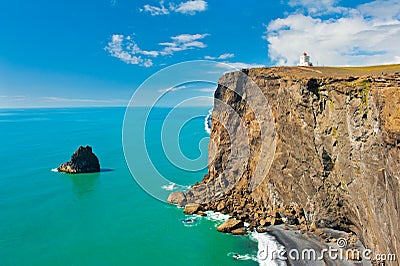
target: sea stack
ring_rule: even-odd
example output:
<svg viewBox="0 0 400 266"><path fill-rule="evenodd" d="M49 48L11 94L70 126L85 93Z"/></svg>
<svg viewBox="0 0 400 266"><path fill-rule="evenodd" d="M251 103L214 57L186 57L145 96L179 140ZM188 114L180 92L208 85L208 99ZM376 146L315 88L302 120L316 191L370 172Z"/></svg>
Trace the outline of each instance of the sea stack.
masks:
<svg viewBox="0 0 400 266"><path fill-rule="evenodd" d="M88 146L84 147L85 146L80 146L73 154L70 161L62 164L57 168L58 171L72 174L85 173L89 173L100 172L100 166L99 161L96 155L92 151L92 147Z"/></svg>

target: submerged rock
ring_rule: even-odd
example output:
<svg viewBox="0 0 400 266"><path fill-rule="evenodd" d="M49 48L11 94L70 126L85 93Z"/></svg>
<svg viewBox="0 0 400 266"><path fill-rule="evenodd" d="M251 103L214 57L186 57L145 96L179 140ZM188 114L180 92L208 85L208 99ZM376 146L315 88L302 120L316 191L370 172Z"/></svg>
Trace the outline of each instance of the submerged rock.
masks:
<svg viewBox="0 0 400 266"><path fill-rule="evenodd" d="M74 153L71 157L71 160L68 162L62 164L56 169L60 172L75 174L80 173L89 173L100 172L100 166L99 161L96 155L92 151L92 147L88 146L84 147L85 146L80 146Z"/></svg>

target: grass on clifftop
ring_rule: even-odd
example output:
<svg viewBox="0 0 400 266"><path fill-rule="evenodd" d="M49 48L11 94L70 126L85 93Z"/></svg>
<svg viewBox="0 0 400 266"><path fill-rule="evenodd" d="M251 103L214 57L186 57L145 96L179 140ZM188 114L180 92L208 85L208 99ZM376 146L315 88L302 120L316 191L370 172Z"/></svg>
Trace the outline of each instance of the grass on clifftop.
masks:
<svg viewBox="0 0 400 266"><path fill-rule="evenodd" d="M272 74L272 73L280 75L291 75L301 77L310 77L310 73L313 76L320 76L341 77L373 75L389 74L391 73L400 72L400 64L395 64L391 65L366 66L358 67L298 67L294 66L276 67L257 68L249 70L251 73L256 75L261 74Z"/></svg>
<svg viewBox="0 0 400 266"><path fill-rule="evenodd" d="M314 72L325 75L342 75L351 76L374 75L387 74L391 73L400 72L400 63L395 65L383 65L373 66L351 67L298 67L303 70Z"/></svg>
<svg viewBox="0 0 400 266"><path fill-rule="evenodd" d="M336 71L340 73L341 72L344 74L362 75L369 74L376 74L387 73L400 72L400 64L395 64L393 65L383 65L373 66L353 67L316 67L316 68L324 70L332 71L336 72Z"/></svg>

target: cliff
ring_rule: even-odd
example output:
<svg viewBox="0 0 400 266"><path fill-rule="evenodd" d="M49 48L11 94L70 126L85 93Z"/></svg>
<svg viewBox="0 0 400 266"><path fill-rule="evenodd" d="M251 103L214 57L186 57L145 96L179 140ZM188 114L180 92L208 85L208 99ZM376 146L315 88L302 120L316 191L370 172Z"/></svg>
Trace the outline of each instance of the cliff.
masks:
<svg viewBox="0 0 400 266"><path fill-rule="evenodd" d="M226 74L220 78L218 87L215 93L215 102L209 148L209 171L202 181L185 194L185 203L200 203L204 208L228 213L240 220L249 222L251 226L274 224L273 218L294 224L305 224L304 228L320 227L337 229L355 233L366 247L377 253L394 253L400 258L400 108L400 65L366 68L321 68L281 67L245 70ZM257 89L262 95L257 95Z"/></svg>

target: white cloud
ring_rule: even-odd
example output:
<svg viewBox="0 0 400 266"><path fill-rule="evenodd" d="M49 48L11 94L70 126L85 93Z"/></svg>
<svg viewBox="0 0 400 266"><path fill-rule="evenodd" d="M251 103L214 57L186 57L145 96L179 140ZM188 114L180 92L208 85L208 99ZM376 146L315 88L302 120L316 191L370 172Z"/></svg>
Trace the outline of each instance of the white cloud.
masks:
<svg viewBox="0 0 400 266"><path fill-rule="evenodd" d="M171 37L172 42L163 42L158 44L164 47L159 50L143 50L138 46L131 36L125 36L121 34L112 34L111 40L104 49L109 52L110 55L119 59L128 64L137 65L147 67L151 67L153 64L152 58L155 58L159 56L171 55L176 52L199 48L205 48L206 44L201 41L199 41L209 35L207 34L183 34Z"/></svg>
<svg viewBox="0 0 400 266"><path fill-rule="evenodd" d="M384 20L399 20L400 16L400 1L385 1L381 0L379 1L375 1L361 5L358 8L359 11L366 16L377 18Z"/></svg>
<svg viewBox="0 0 400 266"><path fill-rule="evenodd" d="M191 1L183 2L178 5L178 7L173 11L178 12L184 14L193 15L197 12L201 12L206 10L207 8L207 2L203 0L193 0Z"/></svg>
<svg viewBox="0 0 400 266"><path fill-rule="evenodd" d="M223 60L227 59L232 58L235 56L233 53L223 53L225 54L221 54L221 55L216 57L212 56L205 56L204 58L208 60Z"/></svg>
<svg viewBox="0 0 400 266"><path fill-rule="evenodd" d="M163 42L158 44L165 47L160 51L161 56L162 55L170 55L176 52L181 51L198 48L205 48L207 44L205 44L201 41L199 41L209 35L207 34L183 34L171 37L172 41L173 42Z"/></svg>
<svg viewBox="0 0 400 266"><path fill-rule="evenodd" d="M160 1L159 6L152 6L147 4L143 6L143 8L139 10L142 12L150 13L151 16L164 15L170 14L169 9L167 9L164 5L164 1Z"/></svg>
<svg viewBox="0 0 400 266"><path fill-rule="evenodd" d="M226 53L221 55L217 58L220 59L224 59L233 58L234 56L234 54L230 53Z"/></svg>
<svg viewBox="0 0 400 266"><path fill-rule="evenodd" d="M255 68L266 67L263 65L259 64L255 64L240 62L223 62L216 64L216 68L217 67L229 70L236 69L242 69Z"/></svg>
<svg viewBox="0 0 400 266"><path fill-rule="evenodd" d="M181 43L187 42L191 42L196 40L201 39L207 36L207 34L193 34L195 35L187 34L182 34L177 36L171 37L171 39L177 42L183 42Z"/></svg>
<svg viewBox="0 0 400 266"><path fill-rule="evenodd" d="M184 85L180 85L182 86L172 87L166 88L158 90L158 92L162 93L172 91L176 91L181 90L186 88L188 87Z"/></svg>
<svg viewBox="0 0 400 266"><path fill-rule="evenodd" d="M158 53L155 51L145 51L140 49L137 45L132 39L131 36L126 36L119 34L113 34L111 40L104 49L110 53L110 55L119 59L128 64L132 64L137 65L148 67L152 66L153 64L151 59L145 59L140 55L147 55L151 54L153 56Z"/></svg>
<svg viewBox="0 0 400 266"><path fill-rule="evenodd" d="M400 9L398 0L378 0L341 12L339 18L333 17L323 18L318 16L322 11L330 9L344 10L344 8L335 6L336 1L327 1L326 6L315 10L313 14L305 15L297 13L290 14L286 17L271 21L267 26L267 31L264 37L268 42L268 51L270 59L278 65L293 65L297 64L299 57L303 51L307 51L311 56L312 62L321 65L368 65L379 64L400 63L400 24ZM308 0L297 1L302 2L307 7Z"/></svg>
<svg viewBox="0 0 400 266"><path fill-rule="evenodd" d="M154 6L147 4L143 6L144 7L139 10L142 12L148 13L153 16L163 15L167 15L173 12L190 15L194 15L198 12L201 12L206 10L208 5L206 1L202 0L189 0L191 1L182 2L178 4L170 3L169 4L167 8L164 4L164 1L160 1L158 6Z"/></svg>
<svg viewBox="0 0 400 266"><path fill-rule="evenodd" d="M340 0L322 0L318 1L312 0L290 0L288 4L292 7L296 7L301 8L297 11L299 12L303 11L311 15L319 15L344 12L348 9L343 7L337 6L338 1Z"/></svg>

